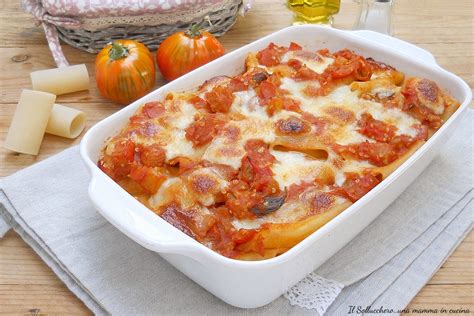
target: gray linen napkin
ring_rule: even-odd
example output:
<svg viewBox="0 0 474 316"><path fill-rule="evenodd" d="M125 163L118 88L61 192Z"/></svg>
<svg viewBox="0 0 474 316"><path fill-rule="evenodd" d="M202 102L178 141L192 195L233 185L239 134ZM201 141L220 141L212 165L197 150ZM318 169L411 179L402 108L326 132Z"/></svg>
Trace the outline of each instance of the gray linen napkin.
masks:
<svg viewBox="0 0 474 316"><path fill-rule="evenodd" d="M66 285L96 314L197 314L202 315L255 314L264 315L287 314L314 314L315 310L292 306L283 296L263 308L244 310L227 305L201 288L167 263L157 254L147 250L132 241L113 227L95 211L87 195L89 176L80 159L77 146L53 157L0 180L0 233L7 231L8 222L53 270ZM440 154L420 177L366 229L316 271L286 294L292 303L314 307L321 314L329 307L326 314L335 315L348 314L350 306L393 308L394 313L404 308L430 278L472 227L473 201L473 184L472 143L474 111L469 110L453 137L445 145ZM315 279L327 286L340 287L334 295L322 298L321 289L311 284Z"/></svg>

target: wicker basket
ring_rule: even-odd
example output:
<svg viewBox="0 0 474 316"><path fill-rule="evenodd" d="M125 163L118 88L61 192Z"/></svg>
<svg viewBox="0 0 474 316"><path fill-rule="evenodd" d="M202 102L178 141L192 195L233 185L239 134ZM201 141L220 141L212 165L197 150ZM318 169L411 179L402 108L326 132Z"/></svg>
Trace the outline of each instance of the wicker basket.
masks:
<svg viewBox="0 0 474 316"><path fill-rule="evenodd" d="M173 24L165 24L141 26L126 24L119 24L98 30L70 29L63 27L57 27L60 39L70 45L87 52L92 53L96 53L113 40L125 38L138 40L144 44L150 49L155 50L163 40L175 32L186 30L192 24L201 22L205 16L199 16L190 21L185 22L179 21ZM222 35L232 27L236 20L240 7L242 4L242 0L237 1L231 0L225 8L215 11L211 11L206 14L210 18L211 26L206 29L216 36Z"/></svg>
<svg viewBox="0 0 474 316"><path fill-rule="evenodd" d="M62 52L58 38L70 45L84 51L91 53L97 53L108 43L116 39L135 39L145 44L151 49L156 49L165 38L178 31L186 30L192 24L201 22L206 16L210 19L210 25L207 30L217 36L224 34L235 22L239 12L243 13L250 9L251 1L239 0L211 0L211 4L198 7L189 7L179 11L154 13L147 12L143 14L124 16L109 15L99 16L94 12L95 16L86 16L82 11L80 16L65 16L63 12L58 13L47 6L48 1L42 0L22 0L24 9L35 17L38 23L42 23L54 58L59 67L68 64ZM113 0L109 8L114 9Z"/></svg>

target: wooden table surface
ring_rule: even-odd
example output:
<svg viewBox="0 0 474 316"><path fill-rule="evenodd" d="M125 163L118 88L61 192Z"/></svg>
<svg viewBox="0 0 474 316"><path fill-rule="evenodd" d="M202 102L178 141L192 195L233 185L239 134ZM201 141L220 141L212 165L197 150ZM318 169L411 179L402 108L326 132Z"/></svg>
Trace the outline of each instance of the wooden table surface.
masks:
<svg viewBox="0 0 474 316"><path fill-rule="evenodd" d="M29 75L31 71L55 67L41 28L35 26L32 18L21 11L19 0L7 0L2 2L0 15L0 176L7 176L16 171L79 143L80 139L70 140L49 135L45 136L40 153L37 157L9 152L2 147L21 89L31 87ZM395 36L416 44L432 52L440 65L462 77L470 86L474 87L473 54L474 2L470 0L395 0L393 25ZM75 297L17 234L11 231L0 242L0 313L15 314L51 314L89 314L88 309ZM471 232L429 282L412 301L408 308L462 308L474 311L473 297L474 285L473 250L474 236ZM256 0L253 8L245 18L240 18L236 24L221 40L228 51L234 49L289 25L291 20L291 13L286 9L284 0ZM75 93L58 97L57 102L80 109L88 116L87 128L121 108L117 105L100 97L95 86L93 61L95 56L80 51L63 44L63 51L71 64L85 63L91 75L91 91ZM357 5L351 0L343 0L341 11L337 16L335 26L344 29L350 29L356 17Z"/></svg>

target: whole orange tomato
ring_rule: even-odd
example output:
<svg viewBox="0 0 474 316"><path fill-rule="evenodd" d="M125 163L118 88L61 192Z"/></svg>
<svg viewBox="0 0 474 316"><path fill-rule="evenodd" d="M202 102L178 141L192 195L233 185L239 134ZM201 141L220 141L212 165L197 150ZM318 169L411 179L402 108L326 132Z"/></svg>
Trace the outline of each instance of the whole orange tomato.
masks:
<svg viewBox="0 0 474 316"><path fill-rule="evenodd" d="M104 97L122 104L127 104L135 100L144 95L153 88L155 81L155 68L153 56L146 46L139 42L132 40L117 40L102 49L97 56L95 61L97 86L100 92Z"/></svg>
<svg viewBox="0 0 474 316"><path fill-rule="evenodd" d="M224 54L224 48L220 42L212 35L206 31L200 30L202 23L194 25L186 32L178 32L165 39L158 48L156 57L158 66L163 76L167 80L173 80L192 70L197 68L219 57Z"/></svg>

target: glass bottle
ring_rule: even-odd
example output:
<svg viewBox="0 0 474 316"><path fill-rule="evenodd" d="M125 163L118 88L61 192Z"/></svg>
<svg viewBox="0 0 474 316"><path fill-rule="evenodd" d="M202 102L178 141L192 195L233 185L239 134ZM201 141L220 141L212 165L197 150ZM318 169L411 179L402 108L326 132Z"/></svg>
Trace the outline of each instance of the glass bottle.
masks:
<svg viewBox="0 0 474 316"><path fill-rule="evenodd" d="M386 34L390 35L392 34L391 23L392 8L394 0L355 0L359 5L359 14L353 29L358 30L364 29L369 30L375 31Z"/></svg>
<svg viewBox="0 0 474 316"><path fill-rule="evenodd" d="M340 0L287 0L287 5L290 10L294 12L293 25L306 24L312 23L332 25L333 21L333 17L332 16L338 13L340 8Z"/></svg>

